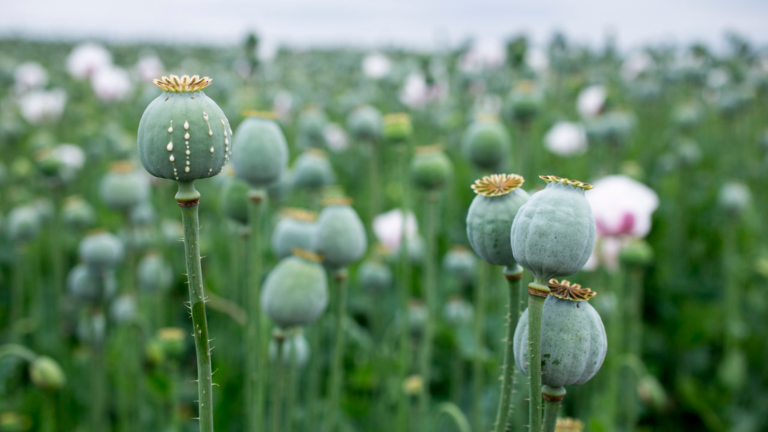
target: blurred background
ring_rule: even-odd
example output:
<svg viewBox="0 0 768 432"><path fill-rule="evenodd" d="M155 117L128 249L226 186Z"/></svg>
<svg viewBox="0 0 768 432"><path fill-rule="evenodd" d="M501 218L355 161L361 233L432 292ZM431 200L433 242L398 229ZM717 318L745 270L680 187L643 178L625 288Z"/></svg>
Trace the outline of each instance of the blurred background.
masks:
<svg viewBox="0 0 768 432"><path fill-rule="evenodd" d="M347 194L366 229L368 249L349 269L349 301L345 316L342 393L335 407L325 380L332 366L336 331L330 309L316 322L291 336L292 358L285 381L268 380L264 430L274 430L276 388L284 389L280 430L328 431L325 420L331 411L339 419L333 431L421 431L425 415L433 431L490 431L495 417L505 333L506 286L501 267L486 264L473 253L466 236L467 210L474 197L470 184L487 173L521 173L530 194L545 187L538 176L553 174L595 184L586 194L597 222L598 241L591 260L572 280L599 292L591 303L605 322L609 346L606 362L594 380L569 388L561 415L578 419L560 431L768 431L768 238L762 214L768 210L768 3L760 1L474 1L311 1L61 2L30 0L4 5L0 26L0 431L198 431L195 352L185 303L188 299L179 211L173 200L175 184L146 175L136 155L136 135L142 112L161 92L151 80L172 73L213 77L205 93L219 104L235 131L251 110L270 113L287 137L291 166L270 189L262 249L264 277L285 257L276 238L287 222L310 223L287 206L318 213L322 196ZM216 431L245 431L248 417L244 374L253 358L243 342L250 311L245 300L255 289L250 272L243 181L226 168L221 175L199 183L202 250L210 333L216 339L213 357ZM444 184L429 192L408 177L420 148L436 144L449 161ZM124 252L97 283L83 245L109 232ZM418 366L426 321L436 327L427 383ZM527 430L527 389L518 385L511 431ZM437 309L424 305L423 280L437 268ZM424 391L432 397L426 413L417 401ZM432 205L439 207L440 221L428 219Z"/></svg>

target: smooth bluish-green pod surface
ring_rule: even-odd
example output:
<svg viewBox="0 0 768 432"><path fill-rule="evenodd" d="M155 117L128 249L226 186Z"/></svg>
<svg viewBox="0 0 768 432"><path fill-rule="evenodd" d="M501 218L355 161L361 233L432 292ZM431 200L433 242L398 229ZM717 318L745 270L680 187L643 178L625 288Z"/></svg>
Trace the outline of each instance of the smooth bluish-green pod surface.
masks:
<svg viewBox="0 0 768 432"><path fill-rule="evenodd" d="M332 167L325 153L319 150L313 149L308 149L298 157L294 162L292 169L293 185L306 189L319 189L335 182L335 175Z"/></svg>
<svg viewBox="0 0 768 432"><path fill-rule="evenodd" d="M471 204L467 216L467 236L472 248L479 257L490 264L504 266L515 267L517 263L512 251L511 230L514 219L520 209L529 200L529 195L519 187L524 183L523 177L515 174L495 174L478 180L471 186L476 195Z"/></svg>
<svg viewBox="0 0 768 432"><path fill-rule="evenodd" d="M463 285L469 285L474 279L477 268L477 260L475 255L464 246L456 246L447 252L443 260L443 267L448 274L459 281Z"/></svg>
<svg viewBox="0 0 768 432"><path fill-rule="evenodd" d="M217 175L229 160L231 154L233 134L228 120L220 107L201 90L212 82L208 77L202 78L184 76L180 78L172 75L154 81L164 92L147 107L140 121L138 132L138 153L144 168L155 177L188 182Z"/></svg>
<svg viewBox="0 0 768 432"><path fill-rule="evenodd" d="M282 361L285 366L292 367L303 368L308 362L310 357L311 351L310 345L302 332L292 332L288 335L283 343ZM269 357L273 362L277 360L277 344L275 340L271 339L268 347Z"/></svg>
<svg viewBox="0 0 768 432"><path fill-rule="evenodd" d="M462 140L462 150L466 158L477 167L484 170L492 170L498 168L504 163L509 152L510 144L510 138L504 126L497 119L490 117L482 117L471 124L465 133Z"/></svg>
<svg viewBox="0 0 768 432"><path fill-rule="evenodd" d="M569 276L579 271L589 259L595 244L596 226L590 205L584 195L584 191L592 188L590 184L553 176L541 176L548 184L545 189L531 196L527 203L520 208L511 228L511 243L515 260L523 267L533 273L536 279L546 281L553 278Z"/></svg>
<svg viewBox="0 0 768 432"><path fill-rule="evenodd" d="M111 299L117 291L117 284L113 273L110 271L100 274L93 273L86 264L79 264L72 268L67 276L66 284L69 294L78 301L85 302L92 302L101 300L105 301Z"/></svg>
<svg viewBox="0 0 768 432"><path fill-rule="evenodd" d="M282 211L282 216L276 225L273 231L271 241L272 250L277 257L282 259L291 255L294 249L300 249L312 251L314 252L313 245L317 229L316 221L317 217L315 213L300 209L289 208Z"/></svg>
<svg viewBox="0 0 768 432"><path fill-rule="evenodd" d="M443 187L448 181L453 171L452 163L440 146L424 146L416 149L416 153L412 161L410 169L412 178L415 184L422 189L433 190Z"/></svg>
<svg viewBox="0 0 768 432"><path fill-rule="evenodd" d="M542 363L542 383L554 387L562 387L572 385L582 385L595 376L603 364L607 351L607 338L605 328L599 314L587 301L595 293L590 290L582 288L577 284L571 285L565 279L562 283L552 280L549 285L552 293L545 299L542 315L541 355ZM528 310L526 309L518 322L514 336L514 353L517 366L524 374L528 375L528 363L530 356L528 341Z"/></svg>
<svg viewBox="0 0 768 432"><path fill-rule="evenodd" d="M128 212L149 198L150 188L149 180L144 172L136 170L130 162L115 162L112 166L110 171L101 179L99 186L99 193L100 197L105 204L112 209L124 212Z"/></svg>
<svg viewBox="0 0 768 432"><path fill-rule="evenodd" d="M310 106L301 112L298 119L298 135L297 139L300 146L306 148L310 147L319 148L323 148L326 143L324 131L328 123L326 115L322 110L314 106Z"/></svg>
<svg viewBox="0 0 768 432"><path fill-rule="evenodd" d="M377 141L381 139L384 127L381 113L375 108L369 105L364 105L356 108L350 113L347 119L347 126L352 137L358 140L365 141Z"/></svg>
<svg viewBox="0 0 768 432"><path fill-rule="evenodd" d="M328 290L326 273L317 256L311 253L304 251L298 253L302 256L293 256L285 258L269 273L262 288L261 297L262 308L266 315L279 327L283 328L300 327L310 324L320 317L327 307L328 303Z"/></svg>
<svg viewBox="0 0 768 432"><path fill-rule="evenodd" d="M276 182L286 169L289 155L287 142L283 133L278 124L270 118L258 117L248 117L237 128L238 134L234 141L232 153L232 163L237 176L255 187L264 187Z"/></svg>
<svg viewBox="0 0 768 432"><path fill-rule="evenodd" d="M248 195L251 189L247 183L237 177L232 177L227 179L221 191L219 202L223 213L228 217L244 225L248 224Z"/></svg>
<svg viewBox="0 0 768 432"><path fill-rule="evenodd" d="M79 231L93 226L96 220L96 215L95 211L91 205L80 197L78 196L72 196L67 198L64 202L61 215L62 221L66 227Z"/></svg>
<svg viewBox="0 0 768 432"><path fill-rule="evenodd" d="M6 226L6 231L10 239L18 243L26 242L34 238L39 234L41 227L41 218L38 210L30 204L25 206L17 207L10 211L5 222Z"/></svg>
<svg viewBox="0 0 768 432"><path fill-rule="evenodd" d="M364 255L367 247L367 241L365 228L357 213L350 205L351 201L344 198L335 198L327 201L317 220L317 229L312 249L323 257L323 261L326 266L333 269L339 269L357 261Z"/></svg>
<svg viewBox="0 0 768 432"><path fill-rule="evenodd" d="M148 253L139 261L137 273L139 286L142 291L150 293L155 292L165 292L169 290L173 282L173 270L169 263L158 253Z"/></svg>
<svg viewBox="0 0 768 432"><path fill-rule="evenodd" d="M362 288L377 291L382 291L392 286L393 278L391 269L386 264L379 260L374 259L370 259L363 262L358 269L357 277L358 279L358 283Z"/></svg>
<svg viewBox="0 0 768 432"><path fill-rule="evenodd" d="M124 246L122 241L116 236L107 232L99 232L86 236L81 242L79 248L79 258L92 270L99 272L113 267L123 260L124 252Z"/></svg>

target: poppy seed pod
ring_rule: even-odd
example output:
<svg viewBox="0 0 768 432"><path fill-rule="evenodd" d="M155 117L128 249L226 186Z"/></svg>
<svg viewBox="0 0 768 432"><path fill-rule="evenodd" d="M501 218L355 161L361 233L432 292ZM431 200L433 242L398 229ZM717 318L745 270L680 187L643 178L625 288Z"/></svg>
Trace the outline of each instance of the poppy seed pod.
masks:
<svg viewBox="0 0 768 432"><path fill-rule="evenodd" d="M471 284L474 278L477 267L476 257L466 247L458 245L447 252L443 260L443 267L448 274L455 278L463 285L467 285Z"/></svg>
<svg viewBox="0 0 768 432"><path fill-rule="evenodd" d="M468 326L473 322L474 316L474 310L471 304L466 300L457 296L449 298L444 307L443 315L450 324L457 326Z"/></svg>
<svg viewBox="0 0 768 432"><path fill-rule="evenodd" d="M234 141L232 153L234 169L238 177L246 181L254 187L264 187L276 182L286 169L289 155L286 140L282 131L276 122L270 118L262 117L248 117L237 128L238 135Z"/></svg>
<svg viewBox="0 0 768 432"><path fill-rule="evenodd" d="M369 105L364 105L358 107L351 112L347 119L347 126L351 135L357 140L368 141L378 141L382 136L384 127L381 113L375 108Z"/></svg>
<svg viewBox="0 0 768 432"><path fill-rule="evenodd" d="M309 189L319 189L335 182L335 174L325 152L315 149L307 149L294 161L293 168L293 184L302 188Z"/></svg>
<svg viewBox="0 0 768 432"><path fill-rule="evenodd" d="M113 297L117 290L117 285L113 272L108 272L101 274L96 274L89 269L87 265L83 264L79 264L72 268L67 276L66 284L69 293L77 300L83 302L91 302L101 300L107 300Z"/></svg>
<svg viewBox="0 0 768 432"><path fill-rule="evenodd" d="M219 202L223 213L232 220L244 225L248 223L248 197L251 187L245 182L237 178L233 177L227 180L222 189Z"/></svg>
<svg viewBox="0 0 768 432"><path fill-rule="evenodd" d="M316 221L317 217L315 213L300 209L289 208L282 211L282 216L276 225L272 235L271 243L274 254L281 259L291 255L294 249L302 249L312 251L313 244L317 229Z"/></svg>
<svg viewBox="0 0 768 432"><path fill-rule="evenodd" d="M328 121L324 112L320 109L311 105L305 109L300 113L298 121L298 141L301 147L307 148L312 147L317 148L321 148L325 146L325 137L324 132Z"/></svg>
<svg viewBox="0 0 768 432"><path fill-rule="evenodd" d="M20 243L28 241L34 238L39 234L41 227L41 218L38 210L29 204L24 206L18 207L11 210L7 216L6 229L9 238L15 242Z"/></svg>
<svg viewBox="0 0 768 432"><path fill-rule="evenodd" d="M157 335L157 340L162 348L163 354L171 358L177 358L182 355L186 347L186 339L188 335L183 329L174 327L166 327L158 330Z"/></svg>
<svg viewBox="0 0 768 432"><path fill-rule="evenodd" d="M188 182L217 175L228 161L231 153L232 130L225 115L218 105L201 91L213 81L209 77L185 76L179 77L172 75L153 82L164 91L147 108L141 118L138 131L138 152L144 168L155 177Z"/></svg>
<svg viewBox="0 0 768 432"><path fill-rule="evenodd" d="M312 249L323 257L324 265L333 269L338 269L346 266L360 259L366 251L367 243L365 228L357 213L351 206L351 200L346 198L332 198L324 201L325 206L318 216L317 229Z"/></svg>
<svg viewBox="0 0 768 432"><path fill-rule="evenodd" d="M284 366L302 368L308 363L311 353L311 349L307 340L303 333L298 331L293 331L285 338L282 356ZM270 359L273 362L277 360L277 344L274 338L270 340L268 351Z"/></svg>
<svg viewBox="0 0 768 432"><path fill-rule="evenodd" d="M107 232L98 232L86 236L81 242L79 248L79 256L90 269L96 272L100 272L116 266L123 258L124 252L124 246L122 241L116 236Z"/></svg>
<svg viewBox="0 0 768 432"><path fill-rule="evenodd" d="M493 116L486 115L480 117L469 126L462 139L462 150L466 158L477 167L483 170L492 170L500 167L503 163L509 151L510 143L510 137L503 125Z"/></svg>
<svg viewBox="0 0 768 432"><path fill-rule="evenodd" d="M359 285L364 288L374 291L382 291L388 288L392 285L393 277L391 269L385 264L379 260L372 260L370 259L363 262L359 267L357 276Z"/></svg>
<svg viewBox="0 0 768 432"><path fill-rule="evenodd" d="M63 222L67 227L78 231L89 228L95 223L96 215L93 207L79 196L73 196L66 198L63 204L61 216Z"/></svg>
<svg viewBox="0 0 768 432"><path fill-rule="evenodd" d="M302 327L310 324L320 317L327 307L328 303L328 290L326 274L320 262L321 257L310 252L296 249L293 256L284 258L268 275L262 288L261 297L262 308L266 315L280 328Z"/></svg>
<svg viewBox="0 0 768 432"><path fill-rule="evenodd" d="M45 356L38 356L31 362L29 370L31 381L39 388L47 390L55 390L60 388L66 383L66 377L61 367L56 361L49 357Z"/></svg>
<svg viewBox="0 0 768 432"><path fill-rule="evenodd" d="M591 207L584 194L586 190L593 189L592 185L578 181L552 176L541 176L548 184L545 189L536 193L519 209L511 228L511 242L514 258L523 267L531 272L538 281L545 281L555 277L569 276L579 271L589 259L595 244L596 226Z"/></svg>
<svg viewBox="0 0 768 432"><path fill-rule="evenodd" d="M419 147L415 149L416 153L411 164L411 176L416 185L421 188L427 190L434 190L443 187L447 182L452 173L452 163L442 150L441 145Z"/></svg>
<svg viewBox="0 0 768 432"><path fill-rule="evenodd" d="M467 216L467 236L474 251L479 257L490 264L514 268L518 265L512 252L511 229L514 219L520 209L529 199L529 195L519 187L525 182L522 176L514 174L496 174L477 180L472 186L473 191L477 194L471 204Z"/></svg>
<svg viewBox="0 0 768 432"><path fill-rule="evenodd" d="M157 253L150 252L139 261L137 272L138 272L138 283L141 290L145 292L152 292L165 291L169 290L173 282L173 270L169 263L164 260L162 256Z"/></svg>
<svg viewBox="0 0 768 432"><path fill-rule="evenodd" d="M520 81L513 88L505 102L504 111L505 116L511 121L522 123L528 123L539 113L544 101L544 96L541 90L532 81Z"/></svg>
<svg viewBox="0 0 768 432"><path fill-rule="evenodd" d="M413 129L410 117L407 113L391 113L393 114L388 114L383 117L384 135L387 140L391 142L401 142L407 140L413 134Z"/></svg>
<svg viewBox="0 0 768 432"><path fill-rule="evenodd" d="M100 197L108 207L119 211L126 212L148 199L150 191L150 186L149 181L145 174L136 170L130 162L124 161L112 163L111 170L101 180L99 187L99 191Z"/></svg>
<svg viewBox="0 0 768 432"><path fill-rule="evenodd" d="M598 313L587 301L596 294L591 290L576 284L571 285L566 279L560 282L553 279L549 281L550 294L544 302L542 316L541 355L542 361L542 383L554 388L572 385L582 385L596 375L603 363L607 350L607 338L603 323ZM528 375L529 346L528 341L528 309L520 317L514 336L514 353L517 366L524 374Z"/></svg>

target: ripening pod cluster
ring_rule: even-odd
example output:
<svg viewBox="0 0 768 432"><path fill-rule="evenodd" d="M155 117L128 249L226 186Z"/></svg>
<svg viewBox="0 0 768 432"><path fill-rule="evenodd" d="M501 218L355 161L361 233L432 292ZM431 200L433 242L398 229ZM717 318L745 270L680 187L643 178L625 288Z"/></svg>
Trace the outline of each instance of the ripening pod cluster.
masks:
<svg viewBox="0 0 768 432"><path fill-rule="evenodd" d="M545 189L535 194L520 208L511 228L511 242L514 259L523 267L531 272L537 281L547 281L553 278L569 276L579 271L588 260L594 247L596 235L596 224L590 205L585 196L585 191L593 188L591 184L553 176L540 176L548 183Z"/></svg>
<svg viewBox="0 0 768 432"><path fill-rule="evenodd" d="M233 164L236 175L255 188L264 188L276 182L285 172L289 157L288 146L283 133L278 124L274 121L272 113L252 113L253 115L245 119L237 128L238 133L233 145Z"/></svg>
<svg viewBox="0 0 768 432"><path fill-rule="evenodd" d="M281 259L290 256L294 249L302 249L314 252L313 245L317 230L317 215L312 212L296 208L287 208L282 210L280 218L273 231L271 241L272 250L276 257Z"/></svg>
<svg viewBox="0 0 768 432"><path fill-rule="evenodd" d="M414 157L411 163L410 171L412 179L419 188L429 191L440 189L448 182L453 172L452 163L439 144L438 145L426 146L416 148Z"/></svg>
<svg viewBox="0 0 768 432"><path fill-rule="evenodd" d="M464 134L462 141L462 150L465 156L473 165L482 170L490 171L500 169L506 161L511 143L510 137L505 128L498 120L496 116L490 115L480 115L476 121L471 124Z"/></svg>
<svg viewBox="0 0 768 432"><path fill-rule="evenodd" d="M605 328L599 314L587 301L595 296L595 292L564 280L560 281L553 279L548 284L550 292L544 303L542 315L541 355L542 373L542 383L554 388L584 384L598 372L604 361L607 351L607 338ZM514 334L514 346L515 360L519 369L525 374L529 374L528 309L521 316Z"/></svg>
<svg viewBox="0 0 768 432"><path fill-rule="evenodd" d="M120 212L127 213L148 200L150 193L150 187L149 180L144 173L136 169L132 163L127 161L120 161L112 164L109 171L101 180L99 187L99 191L100 197L105 204L112 209Z"/></svg>
<svg viewBox="0 0 768 432"><path fill-rule="evenodd" d="M381 113L375 108L369 105L363 105L354 109L349 115L347 119L347 126L350 133L353 138L359 141L378 142L384 134L384 125Z"/></svg>
<svg viewBox="0 0 768 432"><path fill-rule="evenodd" d="M152 175L159 178L188 182L217 175L229 160L231 154L233 134L229 122L224 113L214 101L202 92L212 81L209 77L169 75L153 82L164 91L146 109L141 118L138 131L138 153L144 168Z"/></svg>
<svg viewBox="0 0 768 432"><path fill-rule="evenodd" d="M467 216L467 236L474 251L480 258L492 265L506 266L512 269L518 267L512 248L512 233L511 228L522 207L528 202L529 196L521 187L525 180L522 176L514 174L494 174L478 180L471 186L476 195L471 204Z"/></svg>

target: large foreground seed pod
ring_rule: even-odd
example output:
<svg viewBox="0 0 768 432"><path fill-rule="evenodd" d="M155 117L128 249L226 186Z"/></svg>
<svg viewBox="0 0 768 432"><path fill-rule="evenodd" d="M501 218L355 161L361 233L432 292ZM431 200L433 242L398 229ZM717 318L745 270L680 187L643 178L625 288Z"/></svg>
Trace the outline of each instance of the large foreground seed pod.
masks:
<svg viewBox="0 0 768 432"><path fill-rule="evenodd" d="M310 252L296 249L293 256L284 258L268 275L262 288L261 297L262 308L266 315L279 327L284 328L299 327L309 325L322 315L328 304L328 290L326 274L324 269L320 263L320 257Z"/></svg>
<svg viewBox="0 0 768 432"><path fill-rule="evenodd" d="M393 277L391 269L379 259L368 259L361 264L357 272L358 283L362 288L374 291L382 291L388 288L392 285Z"/></svg>
<svg viewBox="0 0 768 432"><path fill-rule="evenodd" d="M324 151L314 149L307 149L294 161L293 168L293 184L304 189L319 189L335 182L335 176L332 167Z"/></svg>
<svg viewBox="0 0 768 432"><path fill-rule="evenodd" d="M276 225L272 235L271 243L274 254L281 259L291 255L294 249L300 249L313 251L313 244L317 229L316 221L317 219L317 214L302 209L292 208L286 208L281 212L282 216Z"/></svg>
<svg viewBox="0 0 768 432"><path fill-rule="evenodd" d="M307 363L310 357L311 351L308 341L301 331L291 331L289 335L285 338L282 356L284 365L290 367L303 368ZM270 360L274 362L277 360L277 344L274 338L270 340L268 349Z"/></svg>
<svg viewBox="0 0 768 432"><path fill-rule="evenodd" d="M414 149L416 153L412 161L410 169L412 178L416 185L421 188L427 190L433 190L441 188L446 184L452 173L452 163L442 150L442 146L438 145L432 146L425 146Z"/></svg>
<svg viewBox="0 0 768 432"><path fill-rule="evenodd" d="M286 140L280 127L273 119L268 117L270 113L260 113L261 117L254 116L246 118L237 128L238 135L234 140L232 154L233 166L238 177L245 180L254 187L265 187L277 181L286 169L289 155Z"/></svg>
<svg viewBox="0 0 768 432"><path fill-rule="evenodd" d="M519 210L529 200L529 195L519 187L525 182L522 176L514 174L495 174L478 180L471 186L476 195L470 206L467 216L467 236L474 251L479 257L490 264L503 266L516 267L517 263L513 254L510 236L512 224Z"/></svg>
<svg viewBox="0 0 768 432"><path fill-rule="evenodd" d="M544 302L542 317L541 355L542 361L542 384L554 387L562 387L572 385L582 385L596 375L602 365L607 351L607 339L604 325L598 313L587 301L596 294L591 290L576 284L571 285L566 279L560 282L554 279L549 281L550 294ZM528 375L529 348L528 339L528 311L526 310L519 320L514 336L514 353L517 366L524 374Z"/></svg>
<svg viewBox="0 0 768 432"><path fill-rule="evenodd" d="M346 266L360 259L366 251L367 245L367 240L364 226L358 215L351 206L351 200L346 198L331 198L324 201L325 206L318 216L317 229L312 249L322 256L325 265L332 269L338 269Z"/></svg>
<svg viewBox="0 0 768 432"><path fill-rule="evenodd" d="M91 302L99 300L108 300L112 298L117 291L117 284L113 272L109 271L101 274L97 274L90 270L86 264L79 264L72 268L67 276L66 284L69 294L78 301L85 302Z"/></svg>
<svg viewBox="0 0 768 432"><path fill-rule="evenodd" d="M477 167L483 170L491 170L499 168L504 162L509 152L510 142L510 137L503 125L499 122L495 116L490 116L486 115L481 117L470 125L463 137L462 144L462 150L466 158Z"/></svg>
<svg viewBox="0 0 768 432"><path fill-rule="evenodd" d="M328 122L326 115L322 110L315 106L309 106L300 113L298 120L298 135L297 139L301 147L307 148L309 147L322 148L326 145L324 132Z"/></svg>
<svg viewBox="0 0 768 432"><path fill-rule="evenodd" d="M155 177L188 182L217 175L230 158L232 143L232 130L225 115L218 105L201 91L213 81L207 77L200 78L196 75L192 77L171 75L154 81L163 91L147 108L141 118L138 131L138 152L144 168Z"/></svg>
<svg viewBox="0 0 768 432"><path fill-rule="evenodd" d="M477 260L474 254L465 247L461 245L457 245L447 252L443 260L443 267L447 274L458 280L460 284L465 286L471 284L474 279L477 267Z"/></svg>
<svg viewBox="0 0 768 432"><path fill-rule="evenodd" d="M123 259L124 251L124 246L122 241L116 236L110 233L101 231L103 232L96 232L86 236L81 242L79 246L79 255L81 260L93 271L98 273L111 268L118 264Z"/></svg>
<svg viewBox="0 0 768 432"><path fill-rule="evenodd" d="M169 263L158 253L154 252L150 252L139 261L137 273L139 286L141 290L148 293L159 292L165 292L169 290L173 282L173 270Z"/></svg>
<svg viewBox="0 0 768 432"><path fill-rule="evenodd" d="M28 241L34 238L39 234L41 227L41 218L38 210L31 205L24 205L26 206L16 207L9 212L6 222L6 231L10 239L15 242L20 243Z"/></svg>
<svg viewBox="0 0 768 432"><path fill-rule="evenodd" d="M587 261L591 254L595 244L596 226L590 205L585 197L584 192L594 187L590 184L553 176L541 176L548 184L545 189L535 194L520 209L511 227L511 243L515 260L522 266L533 273L537 280L544 281L557 277L569 276L579 271Z"/></svg>
<svg viewBox="0 0 768 432"><path fill-rule="evenodd" d="M391 142L403 142L410 138L413 132L413 129L410 117L407 113L393 113L385 115L383 118L384 130L384 135L387 140Z"/></svg>
<svg viewBox="0 0 768 432"><path fill-rule="evenodd" d="M347 119L347 126L350 133L356 140L367 141L378 141L382 137L384 128L382 115L377 109L369 105L363 105L354 109L349 115Z"/></svg>
<svg viewBox="0 0 768 432"><path fill-rule="evenodd" d="M133 164L127 161L121 161L112 164L110 171L102 178L99 187L99 191L100 197L107 206L117 211L127 212L139 204L145 201L149 198L150 188L149 180L143 172L136 170Z"/></svg>
<svg viewBox="0 0 768 432"><path fill-rule="evenodd" d="M248 184L239 178L232 177L227 179L222 189L219 202L223 213L228 217L244 225L248 223L248 195L251 188Z"/></svg>

